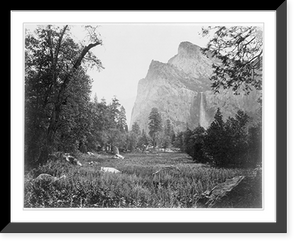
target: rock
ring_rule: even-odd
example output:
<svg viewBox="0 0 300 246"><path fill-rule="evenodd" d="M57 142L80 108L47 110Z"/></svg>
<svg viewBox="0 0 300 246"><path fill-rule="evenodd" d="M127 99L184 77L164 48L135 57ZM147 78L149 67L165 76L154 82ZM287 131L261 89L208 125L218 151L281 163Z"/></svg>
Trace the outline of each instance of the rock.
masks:
<svg viewBox="0 0 300 246"><path fill-rule="evenodd" d="M122 173L120 171L114 168L110 167L101 167L101 171L103 172L116 173Z"/></svg>
<svg viewBox="0 0 300 246"><path fill-rule="evenodd" d="M94 156L95 154L91 152L87 152L88 155L90 156Z"/></svg>
<svg viewBox="0 0 300 246"><path fill-rule="evenodd" d="M75 157L70 155L69 153L65 153L63 156L64 159L68 162L74 165L77 165L82 166L82 165Z"/></svg>
<svg viewBox="0 0 300 246"><path fill-rule="evenodd" d="M138 84L137 96L132 110L132 114L130 126L136 121L139 125L141 130L148 131L148 118L152 108L157 107L164 123L168 118L173 126L175 132L184 131L188 125L191 130L200 125L207 129L214 118L214 114L219 106L225 120L230 116L233 117L239 109L244 111L252 118L254 123L258 121L261 116L261 107L257 101L261 93L254 89L248 96L243 93L235 96L231 90L220 90L220 94L214 94L211 90L211 84L210 77L212 73L211 65L214 59L206 57L203 53L202 48L189 42L183 42L179 45L178 54L173 57L166 63L152 60L145 78L141 79Z"/></svg>

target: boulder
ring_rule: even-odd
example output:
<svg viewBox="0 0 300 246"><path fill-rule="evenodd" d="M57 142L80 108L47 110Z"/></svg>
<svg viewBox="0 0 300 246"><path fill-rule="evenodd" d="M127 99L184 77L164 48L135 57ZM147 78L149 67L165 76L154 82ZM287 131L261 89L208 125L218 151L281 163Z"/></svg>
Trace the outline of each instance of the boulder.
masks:
<svg viewBox="0 0 300 246"><path fill-rule="evenodd" d="M116 173L122 173L120 171L114 168L110 167L101 167L101 171L103 172Z"/></svg>

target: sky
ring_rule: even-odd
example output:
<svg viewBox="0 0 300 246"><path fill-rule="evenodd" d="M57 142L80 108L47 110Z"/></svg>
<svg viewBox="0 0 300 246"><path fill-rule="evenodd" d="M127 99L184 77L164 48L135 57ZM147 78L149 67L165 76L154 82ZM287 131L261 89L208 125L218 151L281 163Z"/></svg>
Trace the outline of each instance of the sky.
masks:
<svg viewBox="0 0 300 246"><path fill-rule="evenodd" d="M169 59L177 54L179 43L185 41L189 41L200 46L204 46L206 42L198 33L202 30L200 25L186 24L105 24L99 26L99 31L104 45L95 47L92 51L101 61L105 69L98 71L93 70L88 72L93 79L92 92L92 99L96 93L99 101L103 98L109 103L114 96L118 98L121 104L125 107L128 126L129 125L132 110L136 96L138 83L140 79L145 78L151 61L155 60L166 63Z"/></svg>
<svg viewBox="0 0 300 246"><path fill-rule="evenodd" d="M166 63L171 58L177 54L179 44L184 41L188 41L197 45L204 47L207 42L199 33L202 27L200 24L179 24L175 23L167 24L155 23L151 24L147 23L116 23L110 24L104 23L99 23L98 32L100 33L103 44L95 47L90 51L100 59L104 68L100 71L95 70L89 70L87 74L93 79L91 99L93 99L96 94L99 102L103 97L108 104L115 95L126 110L127 124L130 125L131 114L137 92L138 82L143 78L145 78L151 61L155 60ZM72 36L80 42L84 39L86 33L81 25L72 25L71 30ZM26 30L32 31L38 26L35 24L25 26Z"/></svg>

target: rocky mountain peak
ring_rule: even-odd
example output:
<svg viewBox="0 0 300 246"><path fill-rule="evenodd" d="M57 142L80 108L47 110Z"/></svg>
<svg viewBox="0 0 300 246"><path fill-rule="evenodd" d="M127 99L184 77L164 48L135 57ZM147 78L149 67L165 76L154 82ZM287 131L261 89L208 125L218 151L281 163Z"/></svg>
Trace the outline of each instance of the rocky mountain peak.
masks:
<svg viewBox="0 0 300 246"><path fill-rule="evenodd" d="M207 58L203 52L202 48L196 45L186 41L180 43L178 49L178 54L171 58L168 62L168 64L170 64L174 66L178 69L184 72L190 76L194 78L198 78L202 80L208 80L212 72L212 63L211 59Z"/></svg>
<svg viewBox="0 0 300 246"><path fill-rule="evenodd" d="M220 108L225 119L230 116L234 116L239 109L245 111L248 115L254 119L260 117L260 106L257 102L257 98L259 97L259 93L255 89L247 96L242 94L238 96L233 95L232 90L225 90L218 94L214 94L211 90L211 85L210 76L212 73L212 59L205 56L202 51L201 47L186 41L179 43L178 53L166 63L153 60L151 62L146 77L139 81L137 97L132 111L131 126L135 122L139 123L140 128L148 132L148 119L150 111L154 107L158 108L164 122L169 119L175 131L180 131L185 130L187 126L192 129L200 125L207 129L213 120L217 108Z"/></svg>
<svg viewBox="0 0 300 246"><path fill-rule="evenodd" d="M188 57L199 56L197 55L202 54L202 49L198 46L187 41L186 41L179 43L178 51L178 55L183 56L190 56Z"/></svg>

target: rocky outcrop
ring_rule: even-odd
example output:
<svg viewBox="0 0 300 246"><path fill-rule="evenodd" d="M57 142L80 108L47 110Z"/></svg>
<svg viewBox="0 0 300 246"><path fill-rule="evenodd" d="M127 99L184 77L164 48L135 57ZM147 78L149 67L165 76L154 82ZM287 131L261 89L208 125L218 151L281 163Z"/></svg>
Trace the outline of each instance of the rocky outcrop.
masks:
<svg viewBox="0 0 300 246"><path fill-rule="evenodd" d="M138 84L137 98L133 107L130 126L135 122L139 123L140 128L148 132L148 119L151 109L154 107L158 108L164 122L169 119L175 131L180 131L185 130L187 126L192 129L200 125L207 129L212 121L218 106L225 117L234 116L238 109L244 110L255 122L260 116L260 106L257 102L260 93L254 90L247 96L243 93L234 96L232 90L223 90L218 94L214 94L211 90L211 82L209 78L212 72L212 67L213 59L205 56L200 47L189 42L181 42L178 49L178 54L173 57L166 63L153 60L150 65L146 77L140 80Z"/></svg>

